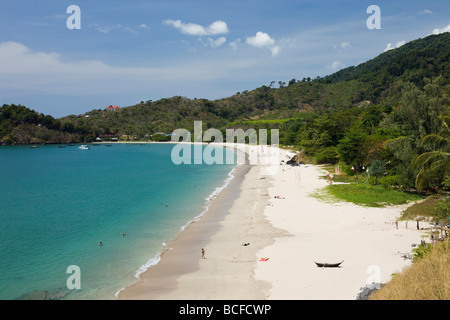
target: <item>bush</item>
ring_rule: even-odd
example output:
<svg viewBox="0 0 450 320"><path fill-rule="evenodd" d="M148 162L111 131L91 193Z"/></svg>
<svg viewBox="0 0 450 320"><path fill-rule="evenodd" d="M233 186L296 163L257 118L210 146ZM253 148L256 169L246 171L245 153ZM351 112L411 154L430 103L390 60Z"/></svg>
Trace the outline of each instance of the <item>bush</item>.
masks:
<svg viewBox="0 0 450 320"><path fill-rule="evenodd" d="M448 191L450 191L450 176L446 176L443 180L442 182L442 186L443 190Z"/></svg>
<svg viewBox="0 0 450 320"><path fill-rule="evenodd" d="M156 134L151 137L152 141L161 142L170 141L171 139L171 137L170 136L166 136L161 134Z"/></svg>
<svg viewBox="0 0 450 320"><path fill-rule="evenodd" d="M393 186L397 186L399 185L398 181L399 177L395 175L393 176L385 176L380 178L379 181L380 184L387 189L392 189Z"/></svg>
<svg viewBox="0 0 450 320"><path fill-rule="evenodd" d="M375 177L370 177L368 180L368 182L369 184L374 186L378 184L378 179Z"/></svg>
<svg viewBox="0 0 450 320"><path fill-rule="evenodd" d="M446 224L450 221L450 196L445 196L445 197L437 201L436 204L434 211L434 215L436 219L436 222Z"/></svg>
<svg viewBox="0 0 450 320"><path fill-rule="evenodd" d="M314 156L315 163L319 164L330 163L334 164L338 162L338 155L336 147L327 147L316 152Z"/></svg>

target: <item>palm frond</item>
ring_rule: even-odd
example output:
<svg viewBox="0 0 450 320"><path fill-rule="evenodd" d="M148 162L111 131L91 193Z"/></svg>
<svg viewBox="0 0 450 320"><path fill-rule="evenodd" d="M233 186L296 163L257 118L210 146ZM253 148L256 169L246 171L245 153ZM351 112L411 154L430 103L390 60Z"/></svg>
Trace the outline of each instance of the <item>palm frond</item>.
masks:
<svg viewBox="0 0 450 320"><path fill-rule="evenodd" d="M436 134L428 134L421 139L420 144L423 146L436 150L447 149L450 144L450 140L440 135Z"/></svg>
<svg viewBox="0 0 450 320"><path fill-rule="evenodd" d="M420 191L425 187L435 180L440 180L447 175L450 171L450 153L441 151L433 151L431 152L423 153L414 160L411 164L416 168L420 168L415 181L417 190Z"/></svg>

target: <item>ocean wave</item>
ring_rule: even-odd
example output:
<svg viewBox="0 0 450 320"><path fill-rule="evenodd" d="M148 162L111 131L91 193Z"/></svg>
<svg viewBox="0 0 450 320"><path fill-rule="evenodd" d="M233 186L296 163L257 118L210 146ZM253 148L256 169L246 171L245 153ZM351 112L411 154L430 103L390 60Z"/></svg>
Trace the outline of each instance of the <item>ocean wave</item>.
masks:
<svg viewBox="0 0 450 320"><path fill-rule="evenodd" d="M140 279L140 275L150 268L151 267L157 264L161 259L161 253L158 253L147 261L144 265L140 266L138 270L136 271L135 276L138 279Z"/></svg>
<svg viewBox="0 0 450 320"><path fill-rule="evenodd" d="M135 278L139 280L140 280L140 276L150 268L156 265L160 262L162 253L161 252L156 254L151 258L144 264L137 269L135 273ZM126 287L124 287L120 289L115 293L115 297L118 298L120 292L126 289ZM163 246L166 247L166 243L162 243ZM163 252L168 250L170 250L166 248Z"/></svg>

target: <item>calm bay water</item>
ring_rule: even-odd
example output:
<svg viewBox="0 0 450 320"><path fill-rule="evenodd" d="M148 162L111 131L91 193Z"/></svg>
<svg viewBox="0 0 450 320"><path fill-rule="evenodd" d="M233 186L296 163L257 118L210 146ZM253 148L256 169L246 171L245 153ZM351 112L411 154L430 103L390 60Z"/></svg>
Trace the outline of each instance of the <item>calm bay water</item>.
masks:
<svg viewBox="0 0 450 320"><path fill-rule="evenodd" d="M203 212L209 196L223 186L234 166L230 165L174 165L171 160L172 144L114 144L110 147L90 145L90 150L82 150L75 146L60 148L56 146L43 146L33 149L26 146L0 147L0 219L1 223L0 242L0 299L11 299L41 297L71 299L114 299L117 291L136 280L136 274L157 261L159 253L165 248L164 243L172 239L180 229ZM66 283L71 274L66 271L71 264L80 267L80 290L68 290Z"/></svg>

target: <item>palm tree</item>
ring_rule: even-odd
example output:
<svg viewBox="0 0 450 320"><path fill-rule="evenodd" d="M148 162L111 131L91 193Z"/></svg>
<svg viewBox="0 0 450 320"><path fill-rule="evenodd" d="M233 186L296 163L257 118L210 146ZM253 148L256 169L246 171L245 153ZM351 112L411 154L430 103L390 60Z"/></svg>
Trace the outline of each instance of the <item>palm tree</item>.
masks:
<svg viewBox="0 0 450 320"><path fill-rule="evenodd" d="M423 153L413 160L412 165L416 168L420 168L415 180L416 187L419 192L429 185L433 182L441 182L445 177L450 175L450 116L442 116L442 127L439 134L429 134L423 137L420 141L420 145L429 149L430 151Z"/></svg>

